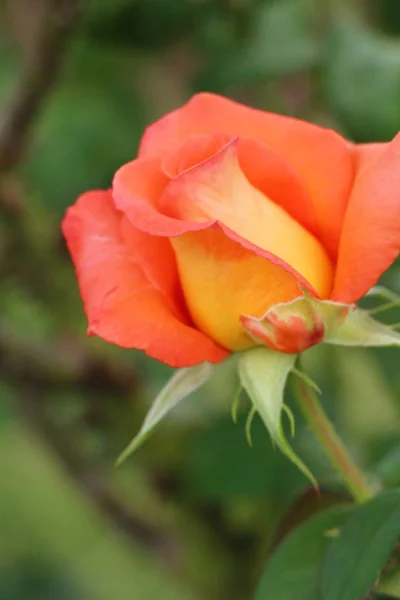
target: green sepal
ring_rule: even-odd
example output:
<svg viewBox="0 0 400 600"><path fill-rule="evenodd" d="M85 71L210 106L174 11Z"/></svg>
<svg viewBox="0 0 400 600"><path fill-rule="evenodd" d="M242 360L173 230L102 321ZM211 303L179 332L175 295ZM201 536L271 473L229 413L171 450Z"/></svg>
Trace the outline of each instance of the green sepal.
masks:
<svg viewBox="0 0 400 600"><path fill-rule="evenodd" d="M205 362L193 367L180 369L174 374L164 388L159 392L146 416L142 426L138 433L121 454L116 462L117 466L126 460L145 440L151 433L155 427L165 416L170 411L179 403L186 398L200 387L209 379L213 372L214 368L210 363Z"/></svg>
<svg viewBox="0 0 400 600"><path fill-rule="evenodd" d="M331 330L324 338L324 342L337 345L378 347L387 346L400 346L400 334L390 327L381 323L373 318L366 309L354 308L348 314L343 324L336 328Z"/></svg>
<svg viewBox="0 0 400 600"><path fill-rule="evenodd" d="M240 380L249 397L264 423L273 441L284 454L298 467L314 486L318 487L316 480L308 468L292 449L285 436L282 425L282 413L284 409L284 391L287 378L294 366L297 356L293 354L285 354L262 347L258 347L242 353L239 359L238 367ZM290 426L293 430L293 422Z"/></svg>

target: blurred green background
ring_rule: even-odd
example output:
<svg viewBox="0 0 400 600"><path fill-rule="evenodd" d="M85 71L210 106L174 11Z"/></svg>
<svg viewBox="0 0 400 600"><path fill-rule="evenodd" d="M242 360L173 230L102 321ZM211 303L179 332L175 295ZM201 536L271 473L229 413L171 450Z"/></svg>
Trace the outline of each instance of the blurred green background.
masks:
<svg viewBox="0 0 400 600"><path fill-rule="evenodd" d="M295 447L329 490L317 498L301 475L272 446L260 422L254 424L252 449L245 442L246 399L236 427L230 417L230 407L238 385L232 360L206 386L174 412L135 456L116 470L113 461L138 429L152 398L167 379L171 370L134 351L124 351L85 335L85 322L73 269L60 233L60 221L66 208L83 190L109 187L115 168L134 157L143 127L202 89L218 92L258 107L300 117L335 128L356 142L389 140L400 130L400 1L394 0L91 0L84 2L57 81L32 124L30 143L17 169L3 181L10 201L0 207L0 596L6 600L248 600L269 554L284 534L305 517L343 497L343 492L298 414ZM322 388L325 406L360 465L377 473L389 485L400 485L400 376L398 350L354 350L319 347L306 353L306 367ZM4 103L0 121L29 49L38 2L31 0L0 1L0 93ZM400 292L400 268L395 266L385 276L385 284ZM400 597L400 577L392 576L383 588ZM399 321L399 313L384 315L388 322Z"/></svg>

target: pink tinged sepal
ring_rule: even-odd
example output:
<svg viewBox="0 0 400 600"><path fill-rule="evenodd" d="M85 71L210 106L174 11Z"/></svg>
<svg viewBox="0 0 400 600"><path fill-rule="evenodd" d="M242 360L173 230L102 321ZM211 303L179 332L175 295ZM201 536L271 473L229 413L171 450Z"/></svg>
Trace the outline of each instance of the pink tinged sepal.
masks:
<svg viewBox="0 0 400 600"><path fill-rule="evenodd" d="M297 354L325 340L329 335L343 324L351 311L353 307L350 305L313 298L306 291L304 295L286 303L281 303L270 307L264 315L258 318L250 315L241 315L240 321L250 337L256 342L277 351L289 354Z"/></svg>

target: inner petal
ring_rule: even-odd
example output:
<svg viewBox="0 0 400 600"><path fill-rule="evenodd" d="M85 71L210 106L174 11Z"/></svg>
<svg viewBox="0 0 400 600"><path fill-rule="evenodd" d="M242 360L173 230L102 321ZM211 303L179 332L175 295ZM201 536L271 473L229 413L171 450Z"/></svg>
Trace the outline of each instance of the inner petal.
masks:
<svg viewBox="0 0 400 600"><path fill-rule="evenodd" d="M183 172L168 184L160 201L159 210L171 217L192 222L220 222L242 237L260 248L273 254L281 259L306 279L322 298L327 298L331 291L333 276L333 269L326 251L320 242L281 207L253 186L248 181L240 167L237 155L237 140L232 140L211 158Z"/></svg>

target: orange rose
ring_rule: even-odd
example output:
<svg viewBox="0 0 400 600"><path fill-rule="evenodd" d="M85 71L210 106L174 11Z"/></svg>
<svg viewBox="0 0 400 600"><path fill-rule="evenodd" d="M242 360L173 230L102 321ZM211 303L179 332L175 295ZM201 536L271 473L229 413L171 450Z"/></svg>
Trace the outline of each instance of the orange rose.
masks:
<svg viewBox="0 0 400 600"><path fill-rule="evenodd" d="M138 158L118 169L110 191L94 191L83 194L65 216L63 231L72 254L89 323L89 332L121 346L141 349L153 357L175 367L190 366L204 361L219 362L232 351L240 351L260 343L248 320L258 320L277 304L290 302L308 290L310 297L350 304L364 295L398 256L400 245L400 135L388 144L355 146L333 131L294 119L249 108L212 94L199 94L179 109L165 116L146 130L141 143ZM323 321L308 329L291 316L275 336L261 338L267 346L285 352L298 352L324 339ZM276 313L269 311L268 327L276 326Z"/></svg>

